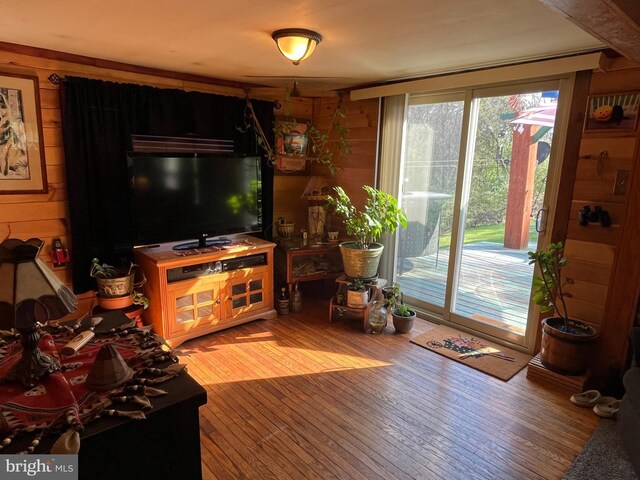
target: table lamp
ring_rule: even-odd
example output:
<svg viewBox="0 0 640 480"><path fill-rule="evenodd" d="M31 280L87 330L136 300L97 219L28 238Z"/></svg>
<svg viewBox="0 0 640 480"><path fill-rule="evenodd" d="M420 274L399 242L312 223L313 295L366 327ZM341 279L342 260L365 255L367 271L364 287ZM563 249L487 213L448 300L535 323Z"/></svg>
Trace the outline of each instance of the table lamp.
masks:
<svg viewBox="0 0 640 480"><path fill-rule="evenodd" d="M15 329L19 332L22 349L22 356L10 369L0 382L17 381L23 384L25 388L32 388L44 376L61 368L60 363L54 358L40 351L38 345L41 335L38 328L49 320L60 318L76 310L78 301L76 297L37 256L45 243L39 239L32 238L26 241L15 239L8 239L0 243L0 329Z"/></svg>

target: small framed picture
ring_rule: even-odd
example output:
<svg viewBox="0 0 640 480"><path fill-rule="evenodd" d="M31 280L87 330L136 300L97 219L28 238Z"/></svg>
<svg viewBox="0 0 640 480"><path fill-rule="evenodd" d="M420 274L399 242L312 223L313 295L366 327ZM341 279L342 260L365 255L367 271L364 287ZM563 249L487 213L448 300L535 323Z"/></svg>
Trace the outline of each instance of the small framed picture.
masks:
<svg viewBox="0 0 640 480"><path fill-rule="evenodd" d="M629 92L631 93L611 94L592 96L588 97L587 110L585 117L585 125L584 129L585 133L594 133L598 132L619 134L621 135L635 132L638 121L638 109L640 101L640 92Z"/></svg>
<svg viewBox="0 0 640 480"><path fill-rule="evenodd" d="M38 78L34 75L26 75L0 71L0 194L47 193L47 184L40 107Z"/></svg>

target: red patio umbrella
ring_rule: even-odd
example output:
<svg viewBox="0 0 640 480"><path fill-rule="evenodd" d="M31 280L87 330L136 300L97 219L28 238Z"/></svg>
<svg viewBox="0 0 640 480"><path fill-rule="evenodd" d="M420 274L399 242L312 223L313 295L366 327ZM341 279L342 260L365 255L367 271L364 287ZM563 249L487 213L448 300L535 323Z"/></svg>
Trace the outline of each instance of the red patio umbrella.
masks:
<svg viewBox="0 0 640 480"><path fill-rule="evenodd" d="M517 116L509 123L518 124L526 124L550 127L554 127L554 124L557 104L553 103L548 105L539 106L530 108L517 113Z"/></svg>

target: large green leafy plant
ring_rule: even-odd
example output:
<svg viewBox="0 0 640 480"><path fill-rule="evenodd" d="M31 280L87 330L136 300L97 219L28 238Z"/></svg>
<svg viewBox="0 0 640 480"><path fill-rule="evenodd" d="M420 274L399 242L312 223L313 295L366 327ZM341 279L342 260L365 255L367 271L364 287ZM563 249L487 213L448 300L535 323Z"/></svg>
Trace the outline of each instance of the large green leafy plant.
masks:
<svg viewBox="0 0 640 480"><path fill-rule="evenodd" d="M529 264L537 264L540 271L540 275L534 275L533 282L533 300L540 308L542 313L555 312L564 322L563 331L567 332L570 330L569 319L565 297L570 297L569 293L565 292L564 287L568 284L574 283L571 279L562 279L561 273L562 269L567 263L562 242L549 244L546 250L534 251L528 252L529 258Z"/></svg>
<svg viewBox="0 0 640 480"><path fill-rule="evenodd" d="M337 195L328 197L329 204L334 205L335 213L343 218L347 234L355 238L361 249L367 250L370 244L378 239L385 232L393 233L400 224L405 229L407 225L407 216L399 207L396 198L387 193L366 185L362 187L367 192L367 200L363 210L359 210L354 206L342 187L333 187Z"/></svg>

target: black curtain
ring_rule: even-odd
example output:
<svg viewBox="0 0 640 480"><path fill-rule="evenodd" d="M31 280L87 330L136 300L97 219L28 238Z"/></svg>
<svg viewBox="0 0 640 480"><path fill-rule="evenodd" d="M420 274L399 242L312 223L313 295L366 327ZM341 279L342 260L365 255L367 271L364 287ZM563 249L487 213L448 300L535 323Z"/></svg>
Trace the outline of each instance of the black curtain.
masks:
<svg viewBox="0 0 640 480"><path fill-rule="evenodd" d="M89 273L92 257L114 264L131 257L132 248L126 154L132 150L131 135L188 136L233 140L237 154L262 155L252 128L243 134L239 128L245 125L245 99L234 97L101 81L75 77L66 77L63 82L62 119L72 240L72 273L74 292L82 293L95 288ZM269 167L265 158L262 169L263 199L263 223L267 231L272 219L273 201L273 168ZM273 115L273 102L251 100L256 114L266 134L272 135Z"/></svg>

